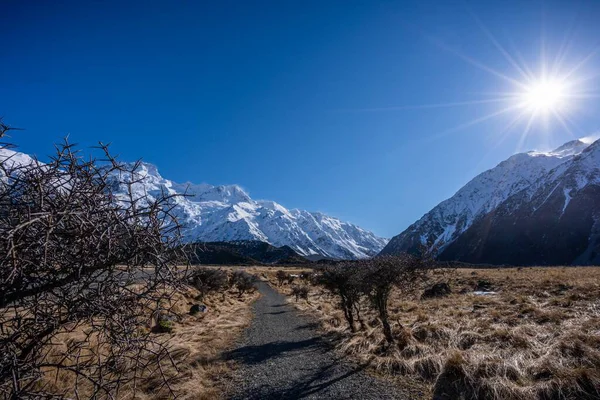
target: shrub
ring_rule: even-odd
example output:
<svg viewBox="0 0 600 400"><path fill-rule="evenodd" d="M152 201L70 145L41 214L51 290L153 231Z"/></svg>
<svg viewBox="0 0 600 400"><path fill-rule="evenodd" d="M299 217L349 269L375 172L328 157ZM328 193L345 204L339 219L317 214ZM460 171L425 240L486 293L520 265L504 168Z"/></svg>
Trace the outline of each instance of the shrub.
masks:
<svg viewBox="0 0 600 400"><path fill-rule="evenodd" d="M300 276L300 279L308 283L309 283L313 282L314 274L313 272L305 271L301 273L300 272L299 278Z"/></svg>
<svg viewBox="0 0 600 400"><path fill-rule="evenodd" d="M366 261L363 265L364 270L363 285L363 289L369 298L372 307L377 312L382 325L383 332L388 343L392 344L394 340L389 322L388 307L389 296L393 287L397 287L402 291L407 292L416 289L421 281L426 277L427 269L423 259L409 255L403 255L401 256L389 256L379 257ZM399 343L402 347L407 343Z"/></svg>
<svg viewBox="0 0 600 400"><path fill-rule="evenodd" d="M288 275L285 271L281 270L278 270L276 273L276 277L278 281L278 285L281 286L283 285L284 281L286 281L288 279Z"/></svg>
<svg viewBox="0 0 600 400"><path fill-rule="evenodd" d="M308 300L309 290L310 289L306 286L302 285L303 286L293 286L292 288L291 295L295 296L296 302L301 298L307 300Z"/></svg>
<svg viewBox="0 0 600 400"><path fill-rule="evenodd" d="M157 332L164 333L171 333L173 330L174 325L173 321L167 320L160 320L158 323L157 328Z"/></svg>
<svg viewBox="0 0 600 400"><path fill-rule="evenodd" d="M144 177L139 171L140 163L122 164L111 156L106 146L100 145L102 163L82 156L65 140L47 164L34 159L21 162L3 153L0 162L0 398L57 398L51 387L40 383L45 373L74 377L73 393L77 394L82 385L91 385L96 398L115 398L120 387L140 378L141 371L151 363L170 358L169 350L142 328L148 321L148 315L168 305L180 283L177 262L181 260L178 221L172 214L173 195L155 192L151 198L135 188ZM56 347L57 340L84 327L84 334L70 340L67 350ZM113 365L127 365L128 374L113 374ZM107 349L93 357L79 357L80 352ZM0 121L0 139L10 129ZM160 373L154 379L168 379Z"/></svg>
<svg viewBox="0 0 600 400"><path fill-rule="evenodd" d="M240 297L247 292L253 292L256 288L256 278L252 275L244 271L237 271L233 273L232 278L233 285L237 288Z"/></svg>
<svg viewBox="0 0 600 400"><path fill-rule="evenodd" d="M200 268L192 272L190 278L191 284L201 292L199 298L202 299L209 293L214 292L218 292L225 289L228 283L228 277L226 272L219 269Z"/></svg>
<svg viewBox="0 0 600 400"><path fill-rule="evenodd" d="M355 317L364 328L364 324L360 315L360 300L364 294L361 276L363 271L360 267L358 262L346 262L333 266L326 266L319 275L317 282L334 295L339 297L339 306L343 312L349 327L352 332L357 331L354 325Z"/></svg>

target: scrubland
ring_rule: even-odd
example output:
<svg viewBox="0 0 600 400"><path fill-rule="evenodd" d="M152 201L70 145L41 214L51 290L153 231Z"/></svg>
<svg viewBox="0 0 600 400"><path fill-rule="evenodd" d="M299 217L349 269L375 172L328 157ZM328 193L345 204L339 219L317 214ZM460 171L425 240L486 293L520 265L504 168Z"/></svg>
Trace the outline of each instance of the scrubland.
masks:
<svg viewBox="0 0 600 400"><path fill-rule="evenodd" d="M230 348L241 332L249 323L252 317L251 304L259 295L257 291L240 294L236 288L228 288L218 292L210 293L200 299L200 292L191 285L177 291L170 299L169 304L161 305L161 309L169 309L169 327L160 326L155 315L149 315L147 324L139 327L140 330L151 331L155 342L168 350L168 357L161 357L165 352L155 354L144 369L134 389L133 384L125 384L117 395L118 399L166 399L175 397L183 399L212 399L219 398L226 379L234 366L221 357L222 353ZM71 398L93 398L93 385L82 382L75 383L78 377L74 370L46 368L40 385L44 386L46 391ZM86 327L83 326L66 334L59 335L48 358L50 363L54 360L62 360L66 357L73 357L72 349L76 343L85 343L85 348L80 350L79 358L99 356L100 351L86 335ZM189 313L192 305L203 305L207 307L205 312ZM127 376L128 372L125 365L112 372ZM72 391L77 386L77 392Z"/></svg>
<svg viewBox="0 0 600 400"><path fill-rule="evenodd" d="M309 293L306 299L290 296L289 300L302 310L318 319L324 331L334 336L339 350L355 361L367 364L374 372L395 380L402 385L412 385L421 398L453 399L600 399L600 267L534 267L497 269L464 269L434 272L417 290L409 294L393 290L389 302L389 318L397 345L390 346L383 335L378 318L362 298L360 306L365 325L351 333L338 305L339 299L313 282L296 277L292 283L277 281L276 269L256 270L284 293L291 294L294 287L309 286ZM451 294L430 298L421 298L424 290L439 282L448 283ZM290 274L301 275L302 269L286 270Z"/></svg>

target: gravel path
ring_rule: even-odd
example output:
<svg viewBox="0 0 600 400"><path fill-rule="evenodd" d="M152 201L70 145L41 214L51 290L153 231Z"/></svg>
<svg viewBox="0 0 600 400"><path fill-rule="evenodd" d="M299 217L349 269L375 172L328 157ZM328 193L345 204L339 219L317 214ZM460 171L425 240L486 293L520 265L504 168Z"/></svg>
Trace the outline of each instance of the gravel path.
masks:
<svg viewBox="0 0 600 400"><path fill-rule="evenodd" d="M293 306L286 304L285 297L277 292L264 282L259 282L259 289L262 295L254 304L254 318L238 348L228 353L227 357L241 364L230 384L229 399L406 399L398 389L389 383L378 380L364 372L362 368L340 360L326 338L319 334L316 323L295 310Z"/></svg>

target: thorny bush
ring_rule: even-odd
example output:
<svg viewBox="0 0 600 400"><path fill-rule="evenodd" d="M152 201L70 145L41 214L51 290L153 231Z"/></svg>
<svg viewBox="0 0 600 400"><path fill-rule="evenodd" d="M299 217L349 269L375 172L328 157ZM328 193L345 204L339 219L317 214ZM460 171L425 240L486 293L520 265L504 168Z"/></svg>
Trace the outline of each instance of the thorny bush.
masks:
<svg viewBox="0 0 600 400"><path fill-rule="evenodd" d="M0 146L0 398L113 398L126 385L133 393L147 375L162 376L156 362L171 360L169 350L163 339L143 328L154 313L169 311L163 309L180 284L182 272L176 268L175 260L181 260L179 241L179 225L172 213L174 202L173 195L166 193L147 195L140 187L144 176L139 173L140 163L122 164L110 154L107 146L100 144L101 159L86 159L66 140L46 163L12 152L6 142ZM71 374L74 383L67 392L53 393L51 379L43 379L45 375ZM69 341L65 350L52 345L62 336L77 332L83 336ZM0 121L0 139L12 129ZM170 387L169 377L163 375L163 385Z"/></svg>

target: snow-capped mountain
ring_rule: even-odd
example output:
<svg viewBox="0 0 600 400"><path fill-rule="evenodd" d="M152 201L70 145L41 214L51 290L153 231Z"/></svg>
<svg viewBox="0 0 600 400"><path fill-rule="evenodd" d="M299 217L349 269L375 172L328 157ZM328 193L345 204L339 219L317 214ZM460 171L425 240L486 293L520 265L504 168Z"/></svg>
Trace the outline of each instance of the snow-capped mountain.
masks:
<svg viewBox="0 0 600 400"><path fill-rule="evenodd" d="M144 190L151 195L156 194L163 190L173 193L186 193L190 196L176 198L178 205L177 213L185 227L184 234L188 241L216 242L221 241L256 240L266 242L278 247L287 245L303 256L315 255L346 259L363 258L375 255L384 247L387 241L357 226L320 213L294 209L289 210L274 201L254 200L239 186L235 185L214 186L206 184L178 184L160 176L155 166L143 163L138 172L145 177L137 190Z"/></svg>
<svg viewBox="0 0 600 400"><path fill-rule="evenodd" d="M399 235L391 239L381 254L391 254L408 251L413 252L426 243L435 247L441 259L454 260L477 263L508 264L584 264L600 262L600 160L600 141L595 142L574 140L550 152L531 152L514 155L493 168L477 176L457 192L454 196L438 205Z"/></svg>
<svg viewBox="0 0 600 400"><path fill-rule="evenodd" d="M238 185L215 186L207 184L177 183L162 177L154 165L142 162L137 172L143 181L132 184L132 190L141 195L147 193L150 197L157 196L164 191L171 194L186 193L187 196L175 197L176 207L174 212L184 226L183 233L186 241L195 242L262 241L278 247L287 245L303 256L319 256L344 259L352 259L370 257L380 252L388 240L377 236L357 226L320 213L294 209L289 210L274 201L254 200ZM4 149L0 151L0 160L10 158L10 162L21 163L31 163L31 158L25 154ZM125 193L128 188L123 184L115 191ZM128 177L122 177L115 181L121 181Z"/></svg>

